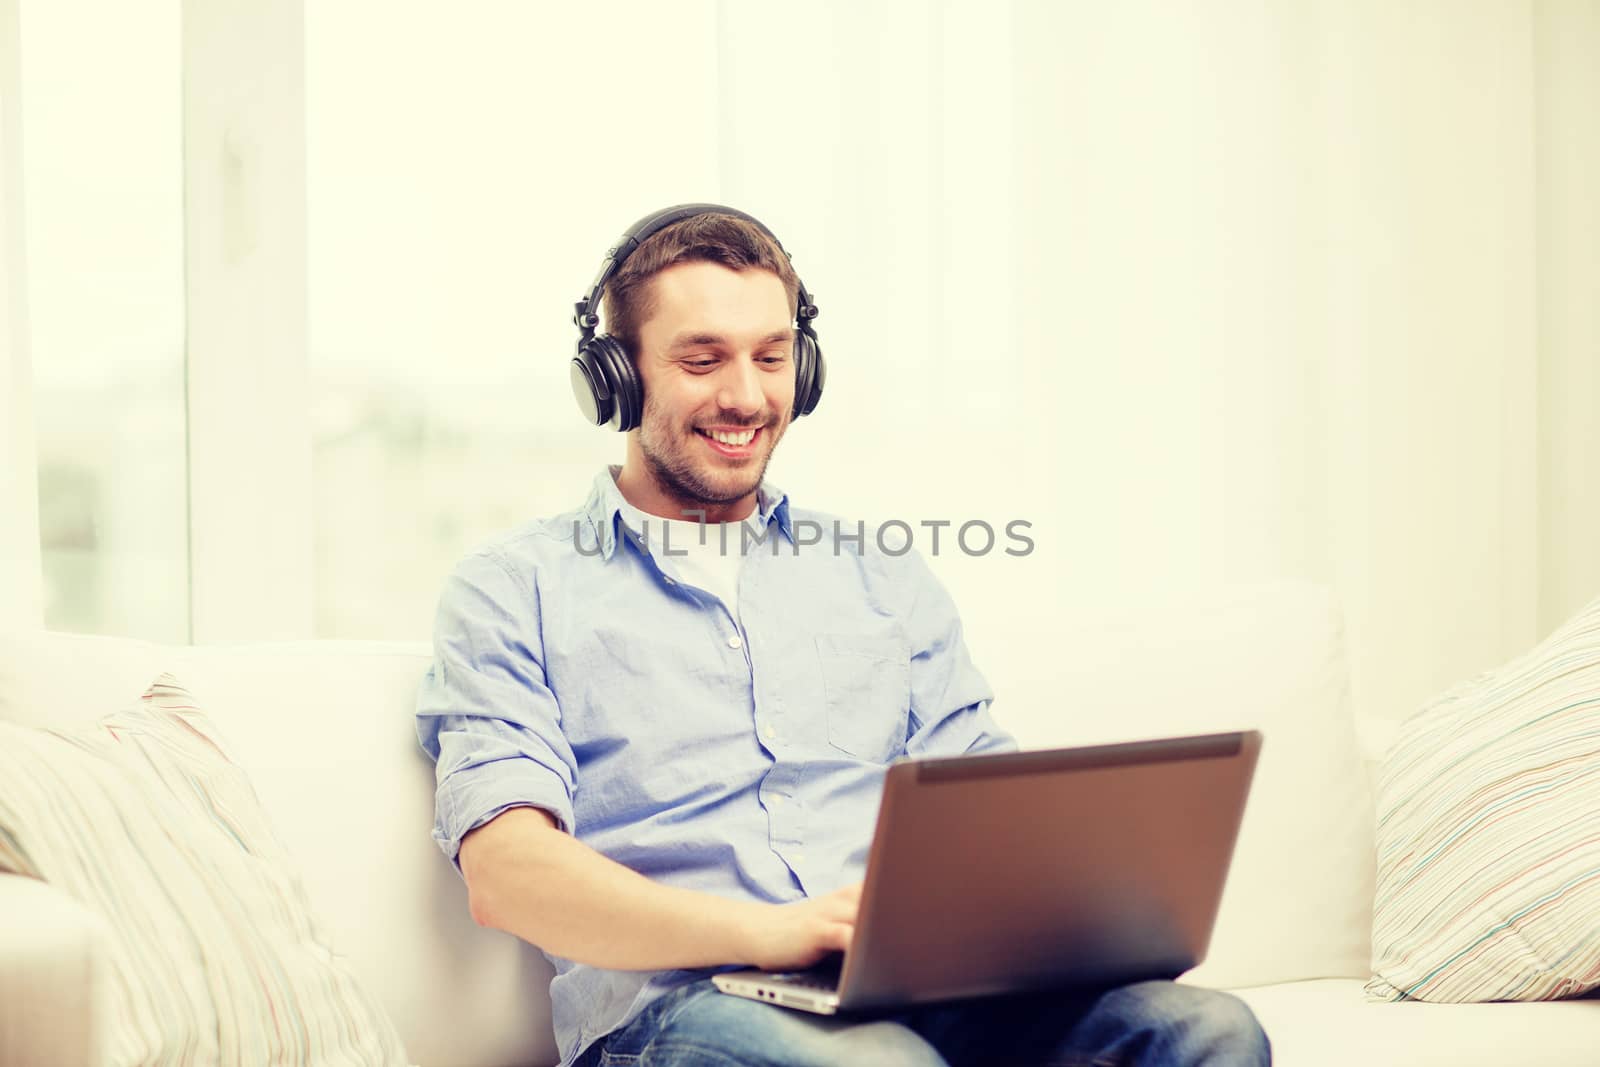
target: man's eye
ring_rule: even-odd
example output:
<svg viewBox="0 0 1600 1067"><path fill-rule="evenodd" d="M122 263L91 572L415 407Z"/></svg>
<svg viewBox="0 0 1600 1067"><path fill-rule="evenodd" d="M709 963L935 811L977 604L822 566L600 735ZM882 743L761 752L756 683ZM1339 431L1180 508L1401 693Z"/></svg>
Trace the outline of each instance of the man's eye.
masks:
<svg viewBox="0 0 1600 1067"><path fill-rule="evenodd" d="M695 368L710 368L716 364L716 360L698 360L696 361L687 361L686 365Z"/></svg>

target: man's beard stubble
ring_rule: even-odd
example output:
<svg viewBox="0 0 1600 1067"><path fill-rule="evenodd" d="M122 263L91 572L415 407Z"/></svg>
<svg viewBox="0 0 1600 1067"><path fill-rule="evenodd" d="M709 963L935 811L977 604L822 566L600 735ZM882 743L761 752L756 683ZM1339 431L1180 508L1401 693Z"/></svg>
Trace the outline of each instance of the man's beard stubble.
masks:
<svg viewBox="0 0 1600 1067"><path fill-rule="evenodd" d="M769 421L763 426L772 436L771 442L760 457L758 466L738 471L737 480L718 487L703 476L688 451L696 446L694 429L687 430L684 438L679 439L667 418L647 395L640 428L640 447L646 471L664 492L683 503L721 506L736 502L755 490L760 485L773 453L787 427L787 420L780 424ZM728 416L726 422L738 424L743 420Z"/></svg>

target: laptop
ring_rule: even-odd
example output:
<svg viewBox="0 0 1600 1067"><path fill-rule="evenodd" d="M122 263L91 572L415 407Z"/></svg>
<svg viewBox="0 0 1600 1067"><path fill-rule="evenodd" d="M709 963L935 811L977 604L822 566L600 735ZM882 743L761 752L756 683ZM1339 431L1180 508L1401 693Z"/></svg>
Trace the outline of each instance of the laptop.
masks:
<svg viewBox="0 0 1600 1067"><path fill-rule="evenodd" d="M820 1014L901 1008L923 1003L1063 987L1108 987L1152 978L1173 978L1205 959L1262 739L1257 730L1114 744L970 756L900 759L888 767L851 946L806 970L780 973L747 968L711 976L721 992Z"/></svg>

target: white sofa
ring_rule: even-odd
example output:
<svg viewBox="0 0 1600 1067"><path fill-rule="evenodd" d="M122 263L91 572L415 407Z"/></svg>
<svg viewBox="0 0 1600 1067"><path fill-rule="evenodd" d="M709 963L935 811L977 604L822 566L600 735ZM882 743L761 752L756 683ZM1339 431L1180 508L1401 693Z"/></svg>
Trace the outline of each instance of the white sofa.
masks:
<svg viewBox="0 0 1600 1067"><path fill-rule="evenodd" d="M1231 723L1263 725L1267 741L1210 958L1192 980L1232 987L1256 1010L1284 1067L1344 1067L1351 1064L1575 1064L1600 1062L1600 999L1538 1004L1444 1005L1370 1003L1362 994L1372 878L1370 793L1356 738L1365 734L1369 761L1380 754L1388 723L1351 715L1338 610L1313 587L1275 586L1238 591L1180 609L1146 606L1058 634L1062 656L1026 679L997 679L996 717L1029 748L1107 737L1200 731ZM0 720L45 726L80 725L132 702L161 671L175 672L230 738L303 874L341 956L393 1017L413 1062L423 1065L547 1065L557 1061L549 1020L549 965L534 948L470 920L463 884L431 842L433 769L415 745L412 694L430 659L426 645L325 642L178 649L122 639L28 633L0 635ZM0 1065L100 1062L106 973L97 946L104 933L96 918L52 887L0 874Z"/></svg>

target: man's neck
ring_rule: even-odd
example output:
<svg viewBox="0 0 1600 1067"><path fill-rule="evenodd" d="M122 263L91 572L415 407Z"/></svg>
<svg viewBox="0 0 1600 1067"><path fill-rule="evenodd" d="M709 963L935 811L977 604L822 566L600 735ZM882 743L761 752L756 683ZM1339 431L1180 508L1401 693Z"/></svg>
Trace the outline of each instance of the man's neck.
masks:
<svg viewBox="0 0 1600 1067"><path fill-rule="evenodd" d="M668 492L652 477L641 462L633 462L631 455L616 476L615 481L620 493L629 504L648 515L675 520L714 523L738 522L750 517L756 510L758 492L754 491L732 503L718 503L682 498Z"/></svg>

